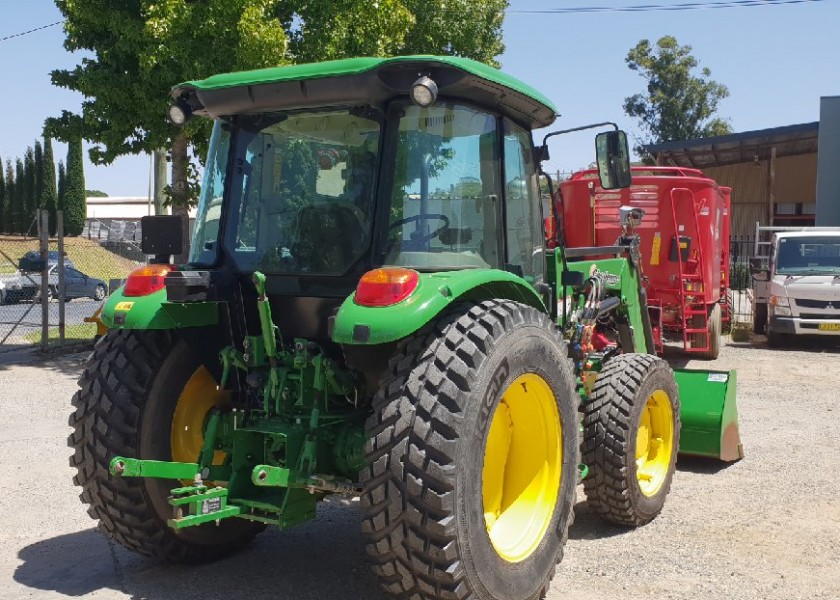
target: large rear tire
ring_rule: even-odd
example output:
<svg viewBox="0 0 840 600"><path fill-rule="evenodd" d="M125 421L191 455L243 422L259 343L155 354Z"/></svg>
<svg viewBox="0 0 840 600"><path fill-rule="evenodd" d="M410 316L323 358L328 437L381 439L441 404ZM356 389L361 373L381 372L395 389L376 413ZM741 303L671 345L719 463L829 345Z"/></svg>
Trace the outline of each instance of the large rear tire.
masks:
<svg viewBox="0 0 840 600"><path fill-rule="evenodd" d="M656 356L644 354L624 354L611 359L598 376L589 402L584 408L583 462L589 467L589 473L584 482L584 490L591 509L609 522L631 527L641 526L653 520L663 508L674 473L680 434L680 406L674 374L666 362Z"/></svg>
<svg viewBox="0 0 840 600"><path fill-rule="evenodd" d="M89 505L88 512L107 534L129 549L161 560L190 563L211 561L233 552L249 542L264 527L243 520L233 519L184 529L177 533L165 524L173 511L166 501L170 490L179 485L178 481L158 479L113 477L108 472L109 461L115 456L159 460L195 461L203 436L203 417L215 403L213 386L204 385L212 378L185 344L165 331L130 331L112 330L99 341L80 379L80 388L71 400L75 409L68 422L73 429L67 444L75 450L69 464L78 470L73 482L82 488L81 500Z"/></svg>
<svg viewBox="0 0 840 600"><path fill-rule="evenodd" d="M488 301L459 305L416 334L400 342L389 363L389 372L374 400L374 413L367 424L369 468L361 474L366 487L362 499L366 512L363 528L370 560L383 588L399 599L535 600L544 596L561 556L573 514L578 457L577 411L571 367L564 343L546 314L513 301Z"/></svg>

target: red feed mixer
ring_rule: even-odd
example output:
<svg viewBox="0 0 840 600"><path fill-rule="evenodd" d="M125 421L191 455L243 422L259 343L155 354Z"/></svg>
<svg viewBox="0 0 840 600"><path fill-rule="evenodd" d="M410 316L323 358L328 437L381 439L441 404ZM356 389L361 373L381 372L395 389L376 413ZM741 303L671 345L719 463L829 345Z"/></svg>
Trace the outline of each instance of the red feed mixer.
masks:
<svg viewBox="0 0 840 600"><path fill-rule="evenodd" d="M620 237L619 208L625 206L644 210L644 215L635 231L640 237L642 271L648 282L648 300L655 332L676 333L682 338L685 351L702 358L716 358L719 352L722 323L730 318L726 302L729 277L730 188L721 187L699 170L673 167L633 167L631 188L607 191L600 188L596 170L580 171L560 184L560 198L556 213L561 217L565 247L610 246Z"/></svg>

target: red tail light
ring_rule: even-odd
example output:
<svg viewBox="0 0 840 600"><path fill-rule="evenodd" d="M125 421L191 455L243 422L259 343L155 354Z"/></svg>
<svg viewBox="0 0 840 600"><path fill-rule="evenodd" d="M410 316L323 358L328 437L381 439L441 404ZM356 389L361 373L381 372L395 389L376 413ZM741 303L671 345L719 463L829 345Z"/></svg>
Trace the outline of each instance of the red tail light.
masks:
<svg viewBox="0 0 840 600"><path fill-rule="evenodd" d="M390 306L398 303L409 297L417 287L419 280L419 274L413 270L401 268L380 268L368 272L362 277L357 286L355 297L355 302L361 306L378 307Z"/></svg>
<svg viewBox="0 0 840 600"><path fill-rule="evenodd" d="M130 273L126 282L123 292L123 296L143 296L151 294L164 288L166 275L175 268L173 265L167 265L150 265L137 268Z"/></svg>

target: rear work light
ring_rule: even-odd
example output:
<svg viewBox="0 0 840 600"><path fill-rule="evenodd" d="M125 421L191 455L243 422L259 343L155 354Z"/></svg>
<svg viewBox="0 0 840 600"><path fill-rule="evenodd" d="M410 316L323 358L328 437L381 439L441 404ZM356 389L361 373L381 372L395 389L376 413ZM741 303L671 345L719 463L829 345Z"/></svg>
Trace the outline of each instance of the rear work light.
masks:
<svg viewBox="0 0 840 600"><path fill-rule="evenodd" d="M419 274L413 270L401 268L378 268L364 274L356 287L355 303L362 306L375 307L382 307L394 305L408 298L418 286L419 280Z"/></svg>
<svg viewBox="0 0 840 600"><path fill-rule="evenodd" d="M140 267L132 271L128 277L123 292L123 296L143 296L151 294L164 288L166 275L175 269L173 265L159 264Z"/></svg>

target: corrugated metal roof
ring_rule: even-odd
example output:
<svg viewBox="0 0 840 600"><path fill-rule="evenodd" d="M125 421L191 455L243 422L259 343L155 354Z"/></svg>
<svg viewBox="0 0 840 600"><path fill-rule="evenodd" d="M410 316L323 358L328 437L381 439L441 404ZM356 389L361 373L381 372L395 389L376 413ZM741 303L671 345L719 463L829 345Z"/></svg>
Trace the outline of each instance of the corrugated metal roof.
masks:
<svg viewBox="0 0 840 600"><path fill-rule="evenodd" d="M689 140L664 142L645 146L646 151L657 157L658 164L700 168L705 168L764 160L769 157L771 148L775 147L777 157L816 153L819 127L819 122L813 122L712 137Z"/></svg>

